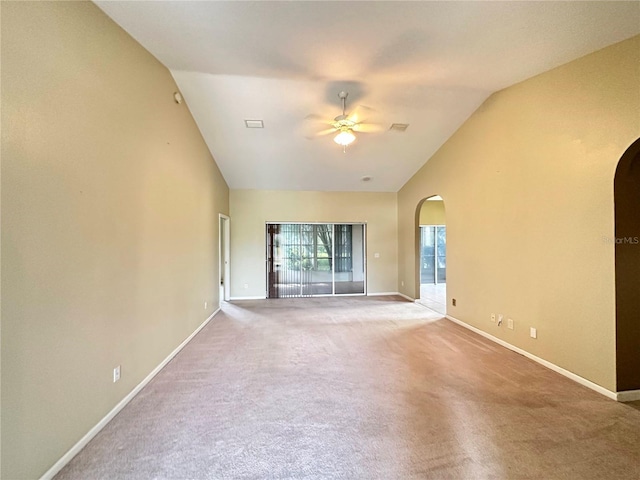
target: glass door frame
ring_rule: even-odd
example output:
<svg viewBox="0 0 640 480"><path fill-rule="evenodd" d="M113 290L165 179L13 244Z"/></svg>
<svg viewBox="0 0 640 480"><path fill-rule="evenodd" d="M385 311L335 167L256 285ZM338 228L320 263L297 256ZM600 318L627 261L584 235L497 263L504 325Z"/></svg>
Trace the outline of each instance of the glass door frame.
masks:
<svg viewBox="0 0 640 480"><path fill-rule="evenodd" d="M422 240L423 237L421 229L433 227L434 241L434 254L433 258L434 262L433 275L433 285L446 284L446 263L445 264L445 282L438 281L438 260L439 256L438 249L438 229L445 228L445 233L446 231L446 224L419 224L420 233L419 237L420 241L419 250L421 258L422 256L422 247L423 249ZM420 272L420 284L422 284L422 275ZM445 234L445 250L446 248L446 233ZM421 266L422 264L422 257L420 261ZM446 256L444 261L446 262Z"/></svg>
<svg viewBox="0 0 640 480"><path fill-rule="evenodd" d="M367 271L368 267L367 252L367 222L290 222L267 221L265 224L265 241L266 253L265 263L266 289L265 293L267 299L276 297L270 297L270 283L269 256L269 225L332 225L332 294L322 294L300 295L300 297L287 297L290 298L312 297L353 296L366 296L368 287L368 275ZM363 293L336 293L335 266L335 225L361 225L363 230L362 234L363 276Z"/></svg>

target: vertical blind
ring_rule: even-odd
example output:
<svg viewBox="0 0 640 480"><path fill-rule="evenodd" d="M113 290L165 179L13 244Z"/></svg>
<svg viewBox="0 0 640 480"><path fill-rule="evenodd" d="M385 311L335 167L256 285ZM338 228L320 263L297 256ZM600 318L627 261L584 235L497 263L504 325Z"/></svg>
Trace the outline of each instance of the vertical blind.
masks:
<svg viewBox="0 0 640 480"><path fill-rule="evenodd" d="M297 297L339 294L364 294L364 226L360 224L355 225L351 224L267 224L267 297L272 298ZM354 257L358 261L354 272ZM359 248L354 248L354 236L357 244Z"/></svg>

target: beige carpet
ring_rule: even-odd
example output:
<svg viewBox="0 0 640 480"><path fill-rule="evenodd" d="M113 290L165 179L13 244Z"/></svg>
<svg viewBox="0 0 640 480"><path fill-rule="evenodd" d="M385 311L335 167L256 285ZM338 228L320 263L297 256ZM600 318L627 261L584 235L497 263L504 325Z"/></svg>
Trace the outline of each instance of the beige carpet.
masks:
<svg viewBox="0 0 640 480"><path fill-rule="evenodd" d="M640 411L607 399L437 316L421 306L392 297L331 298L266 300L229 304L56 478L61 479L260 479L275 478L318 479L526 478L537 479L640 479Z"/></svg>

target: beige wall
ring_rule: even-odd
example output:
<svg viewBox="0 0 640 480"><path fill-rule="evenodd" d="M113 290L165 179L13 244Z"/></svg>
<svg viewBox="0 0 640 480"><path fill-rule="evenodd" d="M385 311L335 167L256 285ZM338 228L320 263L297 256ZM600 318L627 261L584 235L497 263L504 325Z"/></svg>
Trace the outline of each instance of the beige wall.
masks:
<svg viewBox="0 0 640 480"><path fill-rule="evenodd" d="M265 222L340 222L367 223L367 277L369 293L397 291L397 206L396 193L340 192L278 191L244 190L230 190L231 227L231 297L264 297L266 288ZM379 259L373 256L379 252Z"/></svg>
<svg viewBox="0 0 640 480"><path fill-rule="evenodd" d="M613 180L616 164L627 147L640 135L640 36L587 56L492 95L399 192L399 280L405 282L404 293L415 297L415 230L416 207L422 198L437 194L444 198L447 218L447 296L457 298L457 307L449 306L447 313L611 390L615 390L614 246L602 240L613 235ZM515 319L515 331L490 323L490 312L502 313ZM529 326L538 327L538 340L529 338Z"/></svg>
<svg viewBox="0 0 640 480"><path fill-rule="evenodd" d="M424 201L420 209L419 220L419 225L445 225L446 222L444 202L440 200L430 200L428 201Z"/></svg>
<svg viewBox="0 0 640 480"><path fill-rule="evenodd" d="M2 479L38 478L128 393L211 314L217 304L218 212L228 212L228 190L186 106L173 103L173 92L178 90L168 70L89 2L2 2L2 287ZM112 383L112 370L121 364L123 376L118 383Z"/></svg>

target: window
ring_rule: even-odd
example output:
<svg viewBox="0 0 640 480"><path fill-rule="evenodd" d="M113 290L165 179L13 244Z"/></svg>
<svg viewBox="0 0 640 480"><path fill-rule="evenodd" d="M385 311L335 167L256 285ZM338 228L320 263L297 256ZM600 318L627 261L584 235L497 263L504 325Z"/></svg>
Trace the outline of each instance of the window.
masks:
<svg viewBox="0 0 640 480"><path fill-rule="evenodd" d="M272 298L299 296L346 294L365 294L365 275L364 240L365 228L364 224L289 224L267 224L267 297Z"/></svg>

